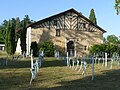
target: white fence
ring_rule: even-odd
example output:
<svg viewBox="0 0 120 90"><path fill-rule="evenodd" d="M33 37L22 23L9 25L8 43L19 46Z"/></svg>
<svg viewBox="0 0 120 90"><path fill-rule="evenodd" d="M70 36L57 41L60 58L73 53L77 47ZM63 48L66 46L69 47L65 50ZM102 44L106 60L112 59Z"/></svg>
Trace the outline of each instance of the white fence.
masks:
<svg viewBox="0 0 120 90"><path fill-rule="evenodd" d="M35 63L32 61L34 61L33 56L33 50L31 50L31 67L30 72L31 70L31 75L30 86L31 84L34 79L35 79L40 67L41 67L42 63L44 60L44 51L40 52L39 54L38 61L37 59Z"/></svg>

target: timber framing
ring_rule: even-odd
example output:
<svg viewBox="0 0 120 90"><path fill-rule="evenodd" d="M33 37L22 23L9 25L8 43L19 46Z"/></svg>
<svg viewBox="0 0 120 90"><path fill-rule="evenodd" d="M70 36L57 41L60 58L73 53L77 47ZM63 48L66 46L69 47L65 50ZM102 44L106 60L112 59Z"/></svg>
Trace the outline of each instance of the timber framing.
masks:
<svg viewBox="0 0 120 90"><path fill-rule="evenodd" d="M36 22L29 25L28 27L37 28L44 28L55 29L70 30L84 31L88 31L93 32L97 30L95 29L98 29L102 31L104 34L106 31L97 25L92 22L87 18L80 13L74 9L72 9L74 8L70 9L66 11L60 13L49 17Z"/></svg>

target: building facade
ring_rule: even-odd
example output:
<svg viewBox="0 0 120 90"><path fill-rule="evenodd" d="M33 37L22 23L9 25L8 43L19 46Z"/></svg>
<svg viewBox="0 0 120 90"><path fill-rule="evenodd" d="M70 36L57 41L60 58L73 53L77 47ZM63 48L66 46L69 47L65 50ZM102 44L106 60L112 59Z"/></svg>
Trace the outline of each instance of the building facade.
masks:
<svg viewBox="0 0 120 90"><path fill-rule="evenodd" d="M29 55L30 51L30 49L31 43L36 41L37 43L41 43L45 41L52 41L54 44L56 50L66 53L67 51L70 56L75 56L77 55L82 56L84 54L89 54L90 47L95 44L99 44L103 43L103 35L106 31L97 25L96 25L93 23L88 19L80 13L73 9L68 9L70 10L65 11L47 18L44 19L34 23L28 26L27 31L26 41L27 47L27 55Z"/></svg>

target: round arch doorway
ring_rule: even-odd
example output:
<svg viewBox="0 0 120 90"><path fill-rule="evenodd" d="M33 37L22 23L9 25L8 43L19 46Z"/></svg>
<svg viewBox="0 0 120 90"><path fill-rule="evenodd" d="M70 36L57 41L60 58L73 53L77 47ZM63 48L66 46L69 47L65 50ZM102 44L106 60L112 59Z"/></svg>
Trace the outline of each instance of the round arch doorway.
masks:
<svg viewBox="0 0 120 90"><path fill-rule="evenodd" d="M75 50L75 46L73 41L69 41L67 44L67 51L69 56L74 56L75 52L74 48Z"/></svg>

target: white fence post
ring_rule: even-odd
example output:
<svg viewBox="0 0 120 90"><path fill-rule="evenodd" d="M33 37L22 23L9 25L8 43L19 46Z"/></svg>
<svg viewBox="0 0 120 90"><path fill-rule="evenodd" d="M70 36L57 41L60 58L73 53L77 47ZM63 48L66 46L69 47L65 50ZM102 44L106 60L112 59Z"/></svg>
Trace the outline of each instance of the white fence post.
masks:
<svg viewBox="0 0 120 90"><path fill-rule="evenodd" d="M33 50L31 50L31 69L33 69Z"/></svg>
<svg viewBox="0 0 120 90"><path fill-rule="evenodd" d="M68 53L67 51L67 59L66 57L67 61L67 66L69 66L69 62Z"/></svg>
<svg viewBox="0 0 120 90"><path fill-rule="evenodd" d="M107 67L107 53L105 53L105 67Z"/></svg>
<svg viewBox="0 0 120 90"><path fill-rule="evenodd" d="M8 54L6 50L6 65L7 67L8 59Z"/></svg>
<svg viewBox="0 0 120 90"><path fill-rule="evenodd" d="M92 56L92 80L94 80L94 58Z"/></svg>

